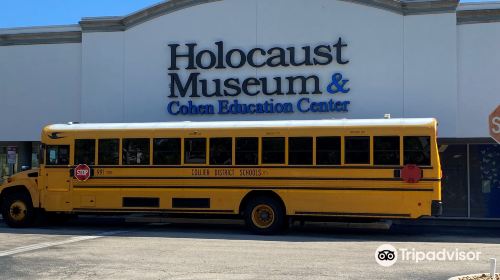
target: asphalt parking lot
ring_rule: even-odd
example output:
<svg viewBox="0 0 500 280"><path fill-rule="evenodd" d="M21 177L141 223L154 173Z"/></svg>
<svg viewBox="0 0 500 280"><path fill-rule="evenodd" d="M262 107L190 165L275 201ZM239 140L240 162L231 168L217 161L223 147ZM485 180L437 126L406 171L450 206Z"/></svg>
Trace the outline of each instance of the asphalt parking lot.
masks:
<svg viewBox="0 0 500 280"><path fill-rule="evenodd" d="M144 223L126 223L123 219L83 217L64 225L21 229L10 229L0 219L0 279L306 279L446 279L450 276L488 271L490 257L500 258L500 229L479 229L448 227L426 227L396 226L389 230L340 229L323 225L309 225L293 228L283 235L273 236L260 236L252 235L239 225ZM422 261L418 263L400 259L392 267L383 267L375 262L375 249L385 243L401 248L413 249L426 252L434 250L463 251L480 251L480 258L476 261Z"/></svg>

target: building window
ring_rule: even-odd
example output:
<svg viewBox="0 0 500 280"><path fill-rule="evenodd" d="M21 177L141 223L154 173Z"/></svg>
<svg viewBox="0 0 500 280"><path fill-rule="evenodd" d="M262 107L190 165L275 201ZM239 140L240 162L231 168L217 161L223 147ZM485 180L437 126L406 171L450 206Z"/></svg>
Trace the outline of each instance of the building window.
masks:
<svg viewBox="0 0 500 280"><path fill-rule="evenodd" d="M232 138L210 138L210 165L232 165Z"/></svg>
<svg viewBox="0 0 500 280"><path fill-rule="evenodd" d="M345 164L370 164L370 136L354 136L352 137L345 137Z"/></svg>
<svg viewBox="0 0 500 280"><path fill-rule="evenodd" d="M289 144L288 148L289 152L289 165L311 165L313 158L313 142L312 137L288 137Z"/></svg>
<svg viewBox="0 0 500 280"><path fill-rule="evenodd" d="M123 139L122 146L123 151L122 160L123 165L149 165L150 151L150 140L145 138L133 138L131 139Z"/></svg>
<svg viewBox="0 0 500 280"><path fill-rule="evenodd" d="M441 166L442 170L442 177L441 181L442 185L441 192L442 192L443 216L448 217L467 217L468 213L468 200L467 155L467 145L463 144L464 145L440 145L439 149L440 153Z"/></svg>
<svg viewBox="0 0 500 280"><path fill-rule="evenodd" d="M99 165L118 165L119 163L119 139L99 139L98 152L98 161Z"/></svg>
<svg viewBox="0 0 500 280"><path fill-rule="evenodd" d="M206 162L206 139L204 138L186 138L185 140L184 138L185 160L184 158L185 163L194 164L205 164Z"/></svg>
<svg viewBox="0 0 500 280"><path fill-rule="evenodd" d="M316 137L316 163L319 165L341 165L341 137L335 136L331 137Z"/></svg>
<svg viewBox="0 0 500 280"><path fill-rule="evenodd" d="M404 136L404 164L414 164L424 166L431 166L430 149L430 136Z"/></svg>
<svg viewBox="0 0 500 280"><path fill-rule="evenodd" d="M158 139L154 139L153 146L153 163L156 165L180 165L181 159L181 138L160 138Z"/></svg>
<svg viewBox="0 0 500 280"><path fill-rule="evenodd" d="M0 145L0 184L2 184L4 180L8 178L10 176L15 173L15 170L17 170L18 161L17 146L16 149L16 153L13 155L12 153L13 149L10 149L10 157L15 156L14 163L9 163L9 151L8 147L1 147ZM12 157L11 160L13 159Z"/></svg>
<svg viewBox="0 0 500 280"><path fill-rule="evenodd" d="M245 137L243 138L236 138L236 153L235 155L236 165L258 165L258 137Z"/></svg>
<svg viewBox="0 0 500 280"><path fill-rule="evenodd" d="M469 146L470 168L470 196L471 217L488 218L500 218L500 145L496 144L482 144L472 145Z"/></svg>
<svg viewBox="0 0 500 280"><path fill-rule="evenodd" d="M94 165L95 163L95 140L93 139L77 139L78 140L75 140L74 161L75 166L76 165L81 164Z"/></svg>
<svg viewBox="0 0 500 280"><path fill-rule="evenodd" d="M375 136L374 139L374 165L400 165L400 136Z"/></svg>
<svg viewBox="0 0 500 280"><path fill-rule="evenodd" d="M47 165L68 165L69 163L69 145L47 145L46 152Z"/></svg>
<svg viewBox="0 0 500 280"><path fill-rule="evenodd" d="M40 164L43 164L43 161L40 161L41 152L40 154L41 148L41 143L39 142L32 142L31 164L32 169L33 168L35 168L39 167Z"/></svg>
<svg viewBox="0 0 500 280"><path fill-rule="evenodd" d="M262 140L262 164L285 164L285 137L263 137Z"/></svg>

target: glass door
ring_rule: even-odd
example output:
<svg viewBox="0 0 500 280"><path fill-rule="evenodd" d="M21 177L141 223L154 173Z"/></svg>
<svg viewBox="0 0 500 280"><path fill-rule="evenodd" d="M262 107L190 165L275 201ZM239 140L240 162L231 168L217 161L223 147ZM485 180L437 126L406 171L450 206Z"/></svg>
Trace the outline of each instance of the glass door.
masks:
<svg viewBox="0 0 500 280"><path fill-rule="evenodd" d="M17 153L15 156L15 163L9 163L8 148L9 147L4 146L0 146L0 184L2 184L7 178L13 174L16 169L17 163Z"/></svg>
<svg viewBox="0 0 500 280"><path fill-rule="evenodd" d="M467 168L467 145L441 145L440 150L441 166L443 174L442 183L442 190L443 212L444 217L468 217L468 201Z"/></svg>
<svg viewBox="0 0 500 280"><path fill-rule="evenodd" d="M7 177L8 175L8 173L7 156L5 147L0 147L0 184L2 184Z"/></svg>

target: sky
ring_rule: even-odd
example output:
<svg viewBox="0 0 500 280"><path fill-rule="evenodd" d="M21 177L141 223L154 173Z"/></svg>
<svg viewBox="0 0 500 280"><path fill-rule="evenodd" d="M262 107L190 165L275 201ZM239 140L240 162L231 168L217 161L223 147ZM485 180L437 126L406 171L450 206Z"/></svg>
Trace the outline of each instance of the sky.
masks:
<svg viewBox="0 0 500 280"><path fill-rule="evenodd" d="M0 28L6 28L53 25L59 25L76 24L80 21L82 17L110 16L122 16L163 1L159 0L0 0ZM462 0L461 3L470 2L480 2L483 0Z"/></svg>
<svg viewBox="0 0 500 280"><path fill-rule="evenodd" d="M155 4L163 1L159 0L0 0L0 28L24 27L31 26L58 25L76 24L80 21L82 17L110 16L122 16Z"/></svg>

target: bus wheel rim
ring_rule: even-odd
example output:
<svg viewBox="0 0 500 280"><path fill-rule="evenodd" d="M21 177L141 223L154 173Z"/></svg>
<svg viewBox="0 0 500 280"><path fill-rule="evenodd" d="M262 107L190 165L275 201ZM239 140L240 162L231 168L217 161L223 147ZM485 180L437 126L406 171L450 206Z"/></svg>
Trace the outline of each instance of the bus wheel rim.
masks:
<svg viewBox="0 0 500 280"><path fill-rule="evenodd" d="M9 210L10 216L13 220L17 221L21 221L25 219L27 211L27 207L25 203L21 201L16 201L12 203Z"/></svg>
<svg viewBox="0 0 500 280"><path fill-rule="evenodd" d="M273 208L268 205L264 204L260 204L260 205L255 206L253 210L252 211L252 216L251 214L253 224L257 227L263 229L270 227L274 222L275 218L275 214Z"/></svg>

